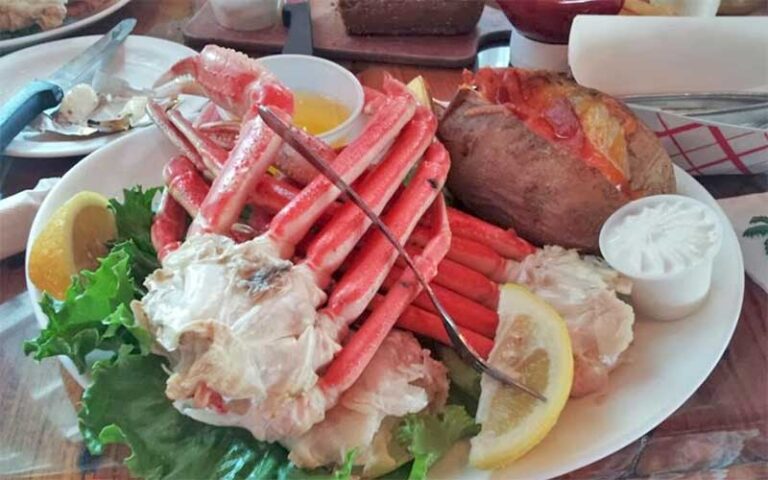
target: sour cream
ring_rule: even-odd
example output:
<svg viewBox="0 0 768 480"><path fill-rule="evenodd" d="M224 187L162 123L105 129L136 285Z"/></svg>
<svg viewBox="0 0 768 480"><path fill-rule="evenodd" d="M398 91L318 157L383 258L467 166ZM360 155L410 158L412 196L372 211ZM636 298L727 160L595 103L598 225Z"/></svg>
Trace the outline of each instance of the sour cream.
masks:
<svg viewBox="0 0 768 480"><path fill-rule="evenodd" d="M715 211L699 201L679 195L657 195L631 202L614 213L604 224L600 236L600 249L607 262L615 269L634 281L632 297L634 306L647 316L659 319L670 319L679 318L692 312L703 302L710 288L712 264L715 256L719 252L722 236L722 223Z"/></svg>
<svg viewBox="0 0 768 480"><path fill-rule="evenodd" d="M605 255L610 256L611 265L628 275L637 276L652 276L673 275L693 267L711 254L714 246L718 244L720 235L719 222L711 210L698 203L684 197L667 199L642 207L618 220L607 232L604 239Z"/></svg>

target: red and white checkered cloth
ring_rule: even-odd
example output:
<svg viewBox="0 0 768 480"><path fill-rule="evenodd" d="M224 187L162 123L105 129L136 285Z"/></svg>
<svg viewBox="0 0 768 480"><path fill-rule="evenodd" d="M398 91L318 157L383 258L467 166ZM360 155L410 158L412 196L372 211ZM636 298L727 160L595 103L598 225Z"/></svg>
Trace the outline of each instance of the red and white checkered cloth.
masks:
<svg viewBox="0 0 768 480"><path fill-rule="evenodd" d="M658 137L673 161L692 175L737 174L751 174L768 172L768 130L759 130L752 128L733 126L699 121L684 116L649 108L637 108L631 107L638 116Z"/></svg>

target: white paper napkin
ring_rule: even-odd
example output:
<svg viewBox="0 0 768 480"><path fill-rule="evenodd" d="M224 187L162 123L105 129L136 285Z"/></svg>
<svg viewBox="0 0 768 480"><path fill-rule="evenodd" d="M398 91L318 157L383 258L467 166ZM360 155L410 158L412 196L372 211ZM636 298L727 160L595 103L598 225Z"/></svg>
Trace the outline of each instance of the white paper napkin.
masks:
<svg viewBox="0 0 768 480"><path fill-rule="evenodd" d="M573 22L569 42L569 63L577 83L615 95L755 90L768 91L768 17L664 17L580 15Z"/></svg>
<svg viewBox="0 0 768 480"><path fill-rule="evenodd" d="M54 185L58 182L59 178L47 178L39 181L34 189L24 191L4 199L0 200L0 260L24 251L34 217L45 197Z"/></svg>
<svg viewBox="0 0 768 480"><path fill-rule="evenodd" d="M746 195L719 200L720 205L728 216L739 239L744 259L745 269L749 276L766 291L768 291L768 252L766 248L767 236L744 237L744 231L751 227L759 224L754 223L750 226L750 220L757 216L768 216L768 192L758 194Z"/></svg>

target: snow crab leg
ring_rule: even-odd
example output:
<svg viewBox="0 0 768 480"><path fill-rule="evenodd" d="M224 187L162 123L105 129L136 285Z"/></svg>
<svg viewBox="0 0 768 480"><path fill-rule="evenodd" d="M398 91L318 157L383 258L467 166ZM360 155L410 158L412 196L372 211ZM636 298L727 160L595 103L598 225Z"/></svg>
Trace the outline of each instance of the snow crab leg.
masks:
<svg viewBox="0 0 768 480"><path fill-rule="evenodd" d="M493 338L498 318L496 313L499 291L499 286L480 273L446 258L440 262L434 288L438 296L459 324L488 338ZM349 247L355 245L368 225L362 226L362 212L349 203L326 225L310 244L304 260L313 267L321 285L327 284L328 276L339 268L339 261L349 254ZM165 169L167 189L194 216L201 200L207 190L207 185L191 164L182 155L173 159ZM397 170L399 156L408 149L395 147L376 170L387 176L397 175L393 182L382 186L390 191L389 195L381 195L381 187L373 175L365 180L371 185L363 185L359 190L364 199L373 198L380 203L388 201L406 169ZM384 290L392 286L402 271L402 260L398 259L399 266L393 267L383 284ZM422 293L414 304L431 312L434 308ZM436 326L435 331L429 331L429 336L445 337L441 325L433 321L429 323ZM407 249L412 256L418 256L419 250L412 246ZM189 175L197 175L197 182L188 181ZM168 177L170 172L178 173L179 178ZM262 231L265 226L259 225L255 228ZM331 242L335 238L341 238L341 242ZM190 197L195 198L197 203L188 201ZM326 246L328 250L322 251L320 246ZM356 236L347 235L356 231ZM182 164L182 168L177 167L178 162ZM416 159L412 157L408 165ZM424 333L423 327L418 333ZM483 298L488 305L482 303ZM438 281L442 276L443 282Z"/></svg>
<svg viewBox="0 0 768 480"><path fill-rule="evenodd" d="M259 63L240 53L220 47L209 45L198 55L181 60L159 79L156 85L175 86L179 92L198 94L203 94L217 104L240 116L243 120L238 137L234 146L201 206L191 228L193 233L207 232L225 233L235 221L249 192L253 190L256 182L271 164L282 144L281 139L266 127L256 113L258 105L269 105L289 115L293 113L293 94L270 73L261 67ZM184 141L178 138L184 152L195 165L204 165L209 171L215 166L211 159L223 155L224 150L210 143L200 142L196 145L188 140ZM156 108L149 107L153 118L160 118L159 126L168 132L173 122L164 121ZM199 156L192 153L191 149L195 150Z"/></svg>
<svg viewBox="0 0 768 480"><path fill-rule="evenodd" d="M383 107L376 114L366 126L364 132L354 141L346 147L333 163L334 170L347 182L351 183L365 171L371 164L385 153L400 131L415 113L415 103L413 98L403 96L393 98ZM295 246L319 217L324 209L336 200L340 193L327 178L318 176L309 184L287 205L276 215L270 228L270 236L274 242L281 246L283 255L291 256Z"/></svg>
<svg viewBox="0 0 768 480"><path fill-rule="evenodd" d="M181 151L163 170L167 188L153 237L164 267L147 279L147 294L136 307L137 318L151 329L165 351L176 352L166 393L186 414L212 424L245 426L259 439L290 442L316 425L359 379L396 324L446 341L442 326L425 304L414 271L397 266L397 252L354 204L340 200L341 193L326 177L293 168L283 140L255 114L258 105L266 105L287 119L291 113L290 93L247 57L216 47L206 47L201 55L179 62L165 79L175 78L180 91L201 93L242 120L237 136L212 107L206 107L205 122L191 123L178 112L149 107L159 126ZM436 120L431 112L419 106L403 85L388 81L386 94L375 98L372 118L360 136L338 153L308 134L303 142L326 157L339 176L352 185L404 245L410 245L420 276L450 284L438 291L456 317L465 317L461 327L479 352L488 353L496 318L488 306L498 301L498 281L514 265L507 255L524 256L526 244L510 242L517 236L448 210L441 194L451 162L445 148L434 139ZM240 351L242 338L266 338L261 347L245 349L250 369L235 376L215 368ZM465 287L446 277L462 271L479 280L478 286ZM270 368L268 352L281 348L292 353L280 357L291 360ZM484 248L454 246L487 239L493 247ZM167 299L180 299L181 322L176 317L180 310L166 308ZM188 214L193 218L186 240L179 246ZM248 220L239 219L246 204L256 206ZM276 165L291 181L266 173ZM456 219L461 238L452 235L451 218ZM405 188L402 180L415 168L414 174ZM214 130L225 126L226 134ZM353 325L367 311L367 317Z"/></svg>
<svg viewBox="0 0 768 480"><path fill-rule="evenodd" d="M437 125L430 113L412 119L416 111L414 99L406 95L387 99L360 136L334 159L334 168L348 181L353 182L365 172L373 162L383 158L381 164L364 177L362 187L372 202L378 201L378 209L383 209L413 164L427 151L414 179L393 202L386 219L405 241L437 196L447 176L449 162L446 150L438 143L427 149ZM258 438L277 439L299 435L323 418L325 412L357 378L399 317L399 312L408 306L419 290L406 272L400 285L390 289L385 298L390 307L375 311L361 329L352 334L345 347L358 351L355 369L346 368L349 357L343 354L329 363L323 376L293 401L294 407L270 411L269 405L264 404L262 413L272 419L258 428ZM203 237L228 231L247 200L249 193L275 157L270 148L280 143L274 134L255 121L245 126L235 147L199 207L190 232L191 238L164 260L164 265L171 269L187 257L187 250L210 241ZM340 193L326 178L317 176L274 216L264 235L240 245L282 258L291 257L296 246L329 206L335 203ZM247 274L262 285L284 268L297 272L309 271L316 284L319 277L326 277L354 248L356 240L346 242L339 255L330 255L327 247L358 216L349 205L317 235L312 252L317 252L295 266L273 267L280 269ZM440 213L431 223L429 239L419 259L419 268L431 279L450 242L450 233L441 197L434 208ZM182 399L211 400L210 408L219 413L227 411L228 405L220 399L232 397L225 387L213 379L192 385L177 377L169 388L172 398ZM349 324L365 311L367 304L358 302L350 308L338 309L333 296L330 304L317 312L318 322L328 326L331 338L339 340L346 335ZM166 169L169 176L179 175L179 180L169 182L169 191L189 187L204 191L205 180L199 177L195 184L187 176L193 163L181 156ZM397 256L376 246L376 258L381 267L373 271L376 279L367 286L374 295ZM162 325L163 310L155 310L152 298L163 290L149 287L144 313L150 324ZM372 262L367 261L350 268L339 283L342 287L349 284L344 277L370 276ZM322 306L325 297L313 295L311 301L317 307ZM291 415L302 411L300 418L276 419L276 415ZM361 238L365 233L366 227L357 228L352 238ZM162 285L172 291L185 284ZM247 128L263 128L258 133ZM202 259L195 253L194 263ZM195 200L186 203L193 209ZM158 278L159 285L167 277ZM206 395L199 395L201 387ZM187 197L200 200L192 194Z"/></svg>
<svg viewBox="0 0 768 480"><path fill-rule="evenodd" d="M442 275L438 273L436 292L459 324L489 338L493 338L498 317L496 313L499 291L498 286L481 273L445 258L439 265ZM322 236L322 242L316 240L310 243L306 257L309 264L318 265L324 261L322 255L336 255L324 268L315 268L320 285L326 285L330 274L338 268L340 261L348 254L349 246L354 246L360 237L347 233L367 230L368 224L361 211L350 204L331 220L334 233ZM395 181L389 181L389 193L382 191L377 182L367 182L360 190L366 200L378 202L374 205L377 212L383 207L401 180L405 171L399 163L408 150L404 148L393 148L388 157L378 168L386 175L400 174ZM168 188L194 217L198 208L186 200L190 191L197 189L198 206L200 196L207 188L200 174L194 187L189 187L188 175L194 175L194 167L188 162L180 179L166 178ZM468 229L473 236L479 232L489 232L497 237L514 236L510 233L471 218L465 224L469 223L473 228L458 230L462 233ZM433 122L416 121L416 117L402 135L414 135L420 128L422 141L431 138ZM431 302L422 295L416 299L416 305L433 312ZM455 210L448 210L448 220L465 215ZM395 280L393 270L386 280L383 287L388 288ZM172 167L184 158L176 158L169 163L166 172L175 171ZM270 179L277 185L281 185L278 180L266 175L265 180ZM419 251L411 246L408 251L414 255ZM438 327L433 336L442 334L442 327ZM520 248L514 248L513 253L519 256ZM420 152L424 147L419 147L417 141L416 146ZM410 161L415 161L415 157L411 154ZM261 230L265 227L261 225L256 229ZM290 193L282 197L290 197ZM346 244L347 248L339 248Z"/></svg>
<svg viewBox="0 0 768 480"><path fill-rule="evenodd" d="M150 233L152 242L156 247L158 256L162 260L169 252L174 250L179 247L184 239L187 228L187 218L184 209L167 190L163 194L159 208L153 220Z"/></svg>

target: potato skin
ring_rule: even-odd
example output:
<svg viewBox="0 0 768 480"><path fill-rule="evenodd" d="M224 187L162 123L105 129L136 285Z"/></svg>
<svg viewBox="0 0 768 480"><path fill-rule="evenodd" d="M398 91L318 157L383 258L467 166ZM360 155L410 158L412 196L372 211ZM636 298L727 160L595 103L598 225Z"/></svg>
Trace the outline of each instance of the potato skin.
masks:
<svg viewBox="0 0 768 480"><path fill-rule="evenodd" d="M533 132L515 115L502 106L493 104L472 89L461 89L448 107L440 123L438 134L451 154L452 166L448 180L448 189L474 214L501 226L514 228L521 236L539 245L553 244L593 252L598 251L598 237L601 226L610 214L630 200L628 195L617 190L600 172L566 150ZM638 128L628 139L631 190L641 190L647 195L674 192L675 184L671 161L653 133L638 121Z"/></svg>

